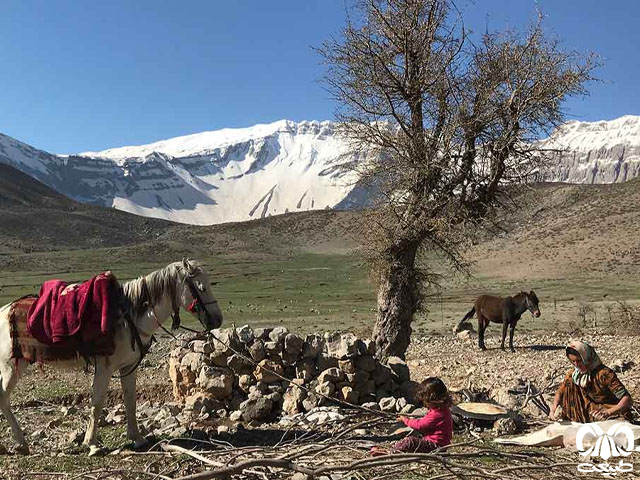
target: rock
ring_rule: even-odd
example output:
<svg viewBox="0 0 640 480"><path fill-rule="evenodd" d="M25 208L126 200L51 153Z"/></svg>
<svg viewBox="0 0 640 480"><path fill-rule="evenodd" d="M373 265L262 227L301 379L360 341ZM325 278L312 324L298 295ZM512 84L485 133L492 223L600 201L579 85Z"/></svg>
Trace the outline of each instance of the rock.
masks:
<svg viewBox="0 0 640 480"><path fill-rule="evenodd" d="M369 355L364 355L356 358L355 363L357 369L370 373L374 372L376 368L376 363L374 357Z"/></svg>
<svg viewBox="0 0 640 480"><path fill-rule="evenodd" d="M225 328L223 329L215 329L211 330L212 338L211 340L213 349L219 351L226 351L231 348L237 350L243 349L241 343L234 328Z"/></svg>
<svg viewBox="0 0 640 480"><path fill-rule="evenodd" d="M347 374L353 374L356 372L356 368L355 361L352 359L345 359L343 360L339 360L338 362L338 366L340 370Z"/></svg>
<svg viewBox="0 0 640 480"><path fill-rule="evenodd" d="M314 377L316 372L316 368L315 364L312 359L307 358L296 363L296 377L304 380L304 383L310 383Z"/></svg>
<svg viewBox="0 0 640 480"><path fill-rule="evenodd" d="M469 332L477 333L474 331L473 324L470 322L466 321L464 322L460 322L456 325L453 328L452 332L455 334L459 334L466 331Z"/></svg>
<svg viewBox="0 0 640 480"><path fill-rule="evenodd" d="M250 326L244 324L244 326L236 328L236 334L240 342L244 344L244 345L248 345L252 343L254 339L254 333Z"/></svg>
<svg viewBox="0 0 640 480"><path fill-rule="evenodd" d="M191 343L191 347L193 351L193 352L200 353L207 355L211 353L213 349L211 345L208 341L202 340L195 340Z"/></svg>
<svg viewBox="0 0 640 480"><path fill-rule="evenodd" d="M319 383L323 383L328 382L337 383L341 382L346 378L343 372L337 368L330 368L321 372L318 378Z"/></svg>
<svg viewBox="0 0 640 480"><path fill-rule="evenodd" d="M233 411L229 416L229 419L234 422L241 420L242 416L242 412L238 410L235 410L237 411Z"/></svg>
<svg viewBox="0 0 640 480"><path fill-rule="evenodd" d="M338 368L338 359L330 357L323 353L320 353L317 357L316 364L319 371L325 370L329 368Z"/></svg>
<svg viewBox="0 0 640 480"><path fill-rule="evenodd" d="M396 400L396 404L395 407L397 412L400 412L408 403L406 399L401 397Z"/></svg>
<svg viewBox="0 0 640 480"><path fill-rule="evenodd" d="M253 400L247 400L240 405L240 411L241 411L243 420L248 422L252 421L265 420L269 415L273 406L272 401L264 397Z"/></svg>
<svg viewBox="0 0 640 480"><path fill-rule="evenodd" d="M222 408L223 404L211 395L204 392L198 392L186 398L185 403L185 408L193 411L199 413L203 411L212 412L218 409ZM172 415L167 411L166 413L162 412L162 416L156 418L159 420L164 418L168 418Z"/></svg>
<svg viewBox="0 0 640 480"><path fill-rule="evenodd" d="M339 413L336 408L317 407L305 415L306 420L311 424L319 425L324 424L330 422L335 422L339 421L344 420L345 416Z"/></svg>
<svg viewBox="0 0 640 480"><path fill-rule="evenodd" d="M260 362L254 373L255 378L259 381L270 383L279 381L282 379L277 375L283 376L284 372L283 366L279 363L272 360L265 359Z"/></svg>
<svg viewBox="0 0 640 480"><path fill-rule="evenodd" d="M326 397L330 397L334 394L335 390L335 384L329 381L319 383L315 388L315 391L321 395Z"/></svg>
<svg viewBox="0 0 640 480"><path fill-rule="evenodd" d="M500 418L494 422L493 431L498 435L506 435L513 434L517 432L517 427L515 421L511 418Z"/></svg>
<svg viewBox="0 0 640 480"><path fill-rule="evenodd" d="M520 403L516 396L509 394L509 388L505 387L499 387L492 390L491 394L491 398L497 403L503 406L509 410L514 410L520 408Z"/></svg>
<svg viewBox="0 0 640 480"><path fill-rule="evenodd" d="M260 338L255 339L248 349L248 353L255 362L260 362L265 358L267 353L265 347L264 343Z"/></svg>
<svg viewBox="0 0 640 480"><path fill-rule="evenodd" d="M307 393L296 385L292 384L286 392L285 392L283 405L282 408L283 412L288 415L294 415L301 412L302 407L302 403L306 397Z"/></svg>
<svg viewBox="0 0 640 480"><path fill-rule="evenodd" d="M284 342L285 338L289 332L287 328L283 327L275 327L269 334L269 336L270 340L279 344L281 344Z"/></svg>
<svg viewBox="0 0 640 480"><path fill-rule="evenodd" d="M320 336L316 335L308 335L305 340L302 352L302 356L305 358L309 358L313 359L317 357L322 351L324 344L323 340Z"/></svg>
<svg viewBox="0 0 640 480"><path fill-rule="evenodd" d="M277 342L269 341L264 343L264 348L267 355L272 356L276 356L281 353L282 349L282 344Z"/></svg>
<svg viewBox="0 0 640 480"><path fill-rule="evenodd" d="M209 356L210 363L218 367L226 367L228 359L232 354L231 350L223 351L216 350L212 352Z"/></svg>
<svg viewBox="0 0 640 480"><path fill-rule="evenodd" d="M302 351L304 344L304 340L298 336L290 333L285 336L284 341L284 351L290 354L295 356L299 355Z"/></svg>
<svg viewBox="0 0 640 480"><path fill-rule="evenodd" d="M371 410L379 410L379 404L376 402L367 402L360 405L364 408Z"/></svg>
<svg viewBox="0 0 640 480"><path fill-rule="evenodd" d="M219 435L229 433L230 428L226 425L219 425L216 429L216 433Z"/></svg>
<svg viewBox="0 0 640 480"><path fill-rule="evenodd" d="M305 474L301 472L296 472L291 478L291 480L313 480L313 477L309 475Z"/></svg>
<svg viewBox="0 0 640 480"><path fill-rule="evenodd" d="M274 391L264 396L264 398L266 398L270 400L275 404L276 404L282 401L283 397L281 393L277 391Z"/></svg>
<svg viewBox="0 0 640 480"><path fill-rule="evenodd" d="M379 401L379 405L380 409L381 410L385 412L391 412L395 411L396 401L397 400L393 397L384 397Z"/></svg>
<svg viewBox="0 0 640 480"><path fill-rule="evenodd" d="M255 379L252 375L244 374L246 375L241 375L238 379L238 386L243 392L247 393L249 392L249 388L254 384L255 384Z"/></svg>
<svg viewBox="0 0 640 480"><path fill-rule="evenodd" d="M348 382L359 387L364 385L368 382L370 378L369 373L359 370L352 374L347 374L346 377Z"/></svg>
<svg viewBox="0 0 640 480"><path fill-rule="evenodd" d="M373 375L373 379L376 385L379 386L384 384L391 380L391 369L386 366L381 364L377 364Z"/></svg>
<svg viewBox="0 0 640 480"><path fill-rule="evenodd" d="M416 394L418 389L419 385L418 383L411 380L407 380L397 387L397 394L402 395L407 401L412 402L417 402Z"/></svg>
<svg viewBox="0 0 640 480"><path fill-rule="evenodd" d="M354 334L350 333L343 334L337 333L332 334L327 334L325 337L325 345L328 356L333 358L342 359L355 356L358 352L358 339Z"/></svg>
<svg viewBox="0 0 640 480"><path fill-rule="evenodd" d="M259 339L263 341L268 341L269 339L270 332L274 329L270 328L257 328L255 329L254 330L254 338Z"/></svg>
<svg viewBox="0 0 640 480"><path fill-rule="evenodd" d="M205 357L202 353L190 352L183 356L181 360L180 365L187 368L193 372L199 372L204 362Z"/></svg>
<svg viewBox="0 0 640 480"><path fill-rule="evenodd" d="M392 371L394 377L398 379L396 383L400 384L404 382L409 380L410 376L408 367L405 361L398 357L392 356L386 359L386 364Z"/></svg>
<svg viewBox="0 0 640 480"><path fill-rule="evenodd" d="M198 378L198 382L202 390L211 394L215 398L221 399L230 396L232 392L234 378L229 372L218 368L205 366L200 370L200 374Z"/></svg>
<svg viewBox="0 0 640 480"><path fill-rule="evenodd" d="M238 354L234 354L227 358L227 365L232 371L238 375L241 375L251 373L254 367L252 363L246 358Z"/></svg>
<svg viewBox="0 0 640 480"><path fill-rule="evenodd" d="M283 352L281 355L282 363L287 367L294 367L299 357L297 354L287 353L289 352Z"/></svg>
<svg viewBox="0 0 640 480"><path fill-rule="evenodd" d="M472 330L464 330L456 334L459 339L466 342L471 342L475 343L475 340L477 336L476 332Z"/></svg>
<svg viewBox="0 0 640 480"><path fill-rule="evenodd" d="M343 386L340 391L340 398L346 402L352 404L357 404L359 397L359 392L351 387L349 386Z"/></svg>

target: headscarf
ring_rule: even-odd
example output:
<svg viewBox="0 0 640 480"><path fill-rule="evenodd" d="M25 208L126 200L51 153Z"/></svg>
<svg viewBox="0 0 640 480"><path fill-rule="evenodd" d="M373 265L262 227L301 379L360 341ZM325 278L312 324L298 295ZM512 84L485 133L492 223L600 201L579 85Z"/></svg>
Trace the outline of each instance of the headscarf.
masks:
<svg viewBox="0 0 640 480"><path fill-rule="evenodd" d="M575 366L572 375L573 382L580 387L585 387L592 377L592 372L598 367L602 365L602 363L594 348L587 343L576 340L572 340L566 348L572 348L578 352L587 371L583 373Z"/></svg>

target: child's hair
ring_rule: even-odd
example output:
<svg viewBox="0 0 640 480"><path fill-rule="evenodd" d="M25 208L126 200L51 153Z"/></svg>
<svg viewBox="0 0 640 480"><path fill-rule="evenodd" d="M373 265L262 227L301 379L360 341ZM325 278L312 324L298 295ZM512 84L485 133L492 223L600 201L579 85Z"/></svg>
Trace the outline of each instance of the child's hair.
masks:
<svg viewBox="0 0 640 480"><path fill-rule="evenodd" d="M449 406L451 403L451 399L447 387L441 379L437 377L427 377L418 387L416 393L417 400L421 402L424 407L434 407Z"/></svg>

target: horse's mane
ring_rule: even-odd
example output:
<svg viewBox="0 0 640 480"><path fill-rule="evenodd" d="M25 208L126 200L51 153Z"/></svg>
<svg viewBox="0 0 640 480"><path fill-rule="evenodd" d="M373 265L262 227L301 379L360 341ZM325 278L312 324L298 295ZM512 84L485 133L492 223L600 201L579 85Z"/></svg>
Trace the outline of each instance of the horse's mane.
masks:
<svg viewBox="0 0 640 480"><path fill-rule="evenodd" d="M161 269L155 271L145 276L142 276L124 283L122 287L123 296L127 304L127 309L130 315L134 318L141 316L146 310L159 302L165 295L169 295L175 307L178 303L177 294L177 286L183 281L186 275L192 276L196 275L202 271L201 267L197 262L189 260L185 260L181 262L174 262Z"/></svg>

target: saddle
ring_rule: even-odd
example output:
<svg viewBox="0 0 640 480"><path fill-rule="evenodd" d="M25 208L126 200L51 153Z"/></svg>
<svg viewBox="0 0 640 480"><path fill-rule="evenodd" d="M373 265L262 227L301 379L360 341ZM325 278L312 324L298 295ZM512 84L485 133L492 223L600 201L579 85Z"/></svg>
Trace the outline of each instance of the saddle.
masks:
<svg viewBox="0 0 640 480"><path fill-rule="evenodd" d="M120 313L117 303L119 288L117 281L109 271L78 285L69 285L59 280L48 281L43 284L37 297L25 297L11 305L10 318L13 343L13 358L24 358L31 362L38 361L67 360L81 356L86 358L97 355L112 355L115 350L114 335L115 325Z"/></svg>

